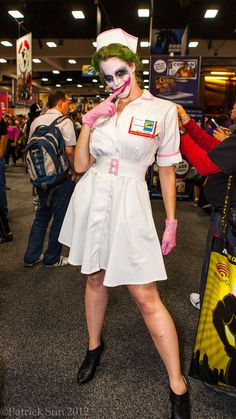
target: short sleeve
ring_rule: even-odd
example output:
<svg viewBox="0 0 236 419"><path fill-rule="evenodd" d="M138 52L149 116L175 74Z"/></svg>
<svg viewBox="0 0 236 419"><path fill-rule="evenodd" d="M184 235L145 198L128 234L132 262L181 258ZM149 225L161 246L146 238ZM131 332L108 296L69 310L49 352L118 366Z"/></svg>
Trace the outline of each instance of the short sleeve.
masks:
<svg viewBox="0 0 236 419"><path fill-rule="evenodd" d="M158 166L162 167L163 166L170 166L177 163L181 162L182 158L179 147L180 147L180 139L178 123L177 109L176 106L171 104L171 105L166 114L163 120L162 134L160 134L160 144L157 153L157 157L156 159Z"/></svg>
<svg viewBox="0 0 236 419"><path fill-rule="evenodd" d="M59 126L62 133L63 137L65 141L65 145L68 146L75 146L76 144L76 138L74 126L72 122L69 118L66 118Z"/></svg>
<svg viewBox="0 0 236 419"><path fill-rule="evenodd" d="M219 143L214 149L207 153L210 160L218 166L224 174L229 175L236 173L236 157L235 159L236 151L236 134L232 133L230 137Z"/></svg>

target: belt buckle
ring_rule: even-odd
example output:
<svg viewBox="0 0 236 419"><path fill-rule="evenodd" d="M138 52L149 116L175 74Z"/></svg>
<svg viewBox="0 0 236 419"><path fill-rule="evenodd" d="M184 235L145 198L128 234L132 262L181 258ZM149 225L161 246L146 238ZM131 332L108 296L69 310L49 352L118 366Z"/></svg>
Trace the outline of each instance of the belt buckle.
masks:
<svg viewBox="0 0 236 419"><path fill-rule="evenodd" d="M113 175L118 176L119 160L119 159L112 158L110 162L109 169L109 174L115 174Z"/></svg>

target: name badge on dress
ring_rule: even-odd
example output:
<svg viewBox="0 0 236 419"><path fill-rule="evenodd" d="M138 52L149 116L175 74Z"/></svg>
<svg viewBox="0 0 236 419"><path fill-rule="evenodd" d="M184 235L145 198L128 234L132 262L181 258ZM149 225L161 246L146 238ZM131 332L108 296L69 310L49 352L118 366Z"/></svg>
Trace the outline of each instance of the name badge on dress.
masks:
<svg viewBox="0 0 236 419"><path fill-rule="evenodd" d="M158 122L153 120L144 118L132 117L128 133L136 135L150 138L154 138L155 136L155 132L157 123Z"/></svg>

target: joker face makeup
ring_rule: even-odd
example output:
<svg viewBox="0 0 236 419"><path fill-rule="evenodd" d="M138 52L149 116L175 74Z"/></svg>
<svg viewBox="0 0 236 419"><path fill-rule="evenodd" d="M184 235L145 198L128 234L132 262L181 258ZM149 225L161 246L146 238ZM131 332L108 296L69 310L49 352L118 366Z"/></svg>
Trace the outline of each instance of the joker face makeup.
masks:
<svg viewBox="0 0 236 419"><path fill-rule="evenodd" d="M106 82L110 89L114 92L118 89L124 86L124 90L117 96L122 99L126 98L129 94L135 78L135 65L129 65L124 61L120 59L115 57L111 57L105 61L101 61L100 66L101 71Z"/></svg>

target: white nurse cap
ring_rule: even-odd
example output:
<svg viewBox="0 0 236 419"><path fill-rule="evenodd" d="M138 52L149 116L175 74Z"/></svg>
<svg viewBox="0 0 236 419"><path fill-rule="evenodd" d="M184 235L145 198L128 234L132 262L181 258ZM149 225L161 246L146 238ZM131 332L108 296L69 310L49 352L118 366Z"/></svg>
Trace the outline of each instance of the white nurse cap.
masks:
<svg viewBox="0 0 236 419"><path fill-rule="evenodd" d="M129 48L132 52L136 53L137 50L138 38L134 36L129 34L120 28L115 28L117 29L113 29L105 31L101 33L97 36L97 47L96 49L97 51L103 47L113 43L118 43L123 45Z"/></svg>

